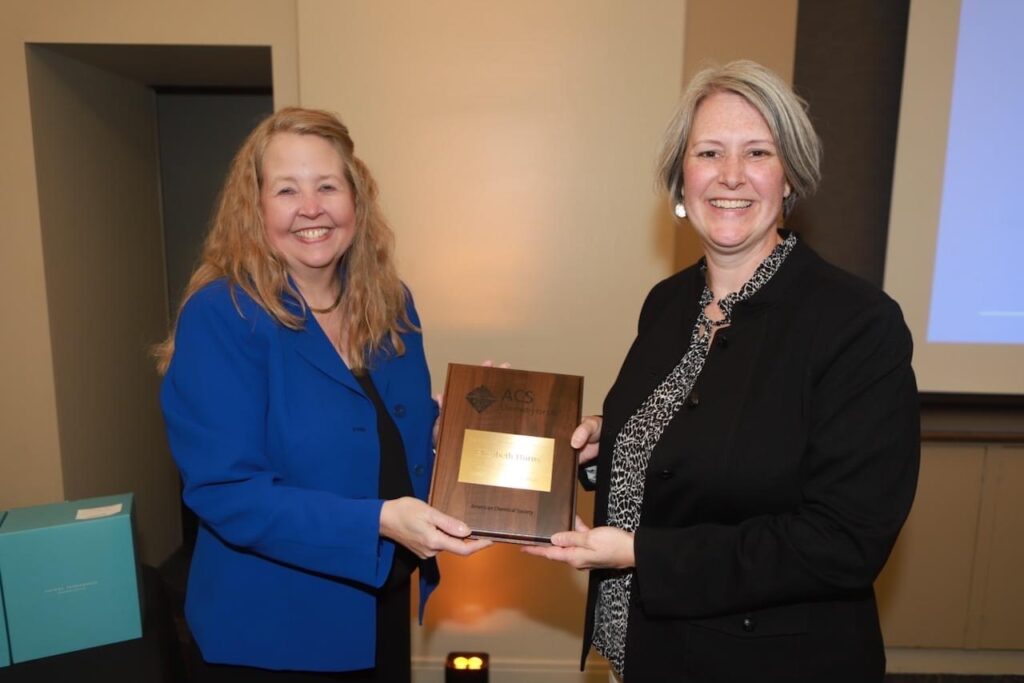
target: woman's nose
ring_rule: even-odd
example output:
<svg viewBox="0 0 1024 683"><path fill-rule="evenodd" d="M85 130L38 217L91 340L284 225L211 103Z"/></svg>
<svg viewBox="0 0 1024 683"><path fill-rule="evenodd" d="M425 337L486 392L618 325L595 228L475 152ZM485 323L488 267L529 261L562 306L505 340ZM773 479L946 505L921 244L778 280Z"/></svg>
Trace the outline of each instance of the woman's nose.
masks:
<svg viewBox="0 0 1024 683"><path fill-rule="evenodd" d="M304 217L312 218L321 214L323 210L318 197L314 194L303 195L299 209L299 213Z"/></svg>
<svg viewBox="0 0 1024 683"><path fill-rule="evenodd" d="M743 163L742 159L730 155L725 158L720 168L720 182L730 188L735 188L743 183L744 174Z"/></svg>

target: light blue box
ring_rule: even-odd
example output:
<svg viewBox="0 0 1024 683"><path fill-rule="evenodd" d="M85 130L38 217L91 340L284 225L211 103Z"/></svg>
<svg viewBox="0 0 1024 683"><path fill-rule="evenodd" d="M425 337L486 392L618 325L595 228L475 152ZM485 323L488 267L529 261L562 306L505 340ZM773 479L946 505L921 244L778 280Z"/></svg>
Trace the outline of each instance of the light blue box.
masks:
<svg viewBox="0 0 1024 683"><path fill-rule="evenodd" d="M142 633L137 572L132 529L132 493L10 510L0 525L0 579L5 604L10 661L19 662L141 637Z"/></svg>
<svg viewBox="0 0 1024 683"><path fill-rule="evenodd" d="M6 625L2 585L2 577L0 577L0 667L4 667L9 665L10 661L7 630ZM1 528L7 511L0 511L0 526Z"/></svg>

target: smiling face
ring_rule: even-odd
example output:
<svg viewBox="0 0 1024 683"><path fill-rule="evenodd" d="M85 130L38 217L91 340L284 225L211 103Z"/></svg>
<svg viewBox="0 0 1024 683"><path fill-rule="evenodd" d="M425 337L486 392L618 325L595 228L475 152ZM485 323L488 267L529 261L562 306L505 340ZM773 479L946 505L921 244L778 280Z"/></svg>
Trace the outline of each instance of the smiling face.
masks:
<svg viewBox="0 0 1024 683"><path fill-rule="evenodd" d="M317 135L304 135L293 133L275 133L267 145L262 161L261 207L267 238L273 250L284 260L289 273L301 285L327 282L334 277L339 261L351 244L356 232L356 213L352 191L345 177L343 161L339 153L329 141Z"/></svg>
<svg viewBox="0 0 1024 683"><path fill-rule="evenodd" d="M730 92L716 92L705 98L698 106L689 137L683 163L683 196L689 218L709 254L750 256L760 262L778 242L776 228L781 225L783 199L790 191L774 140L766 122L756 108L740 95Z"/></svg>

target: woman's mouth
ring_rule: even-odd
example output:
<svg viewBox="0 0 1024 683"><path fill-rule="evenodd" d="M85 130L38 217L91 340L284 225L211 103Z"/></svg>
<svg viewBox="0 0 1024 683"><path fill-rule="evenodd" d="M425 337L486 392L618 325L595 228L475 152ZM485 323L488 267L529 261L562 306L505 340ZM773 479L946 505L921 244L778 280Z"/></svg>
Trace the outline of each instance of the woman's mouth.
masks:
<svg viewBox="0 0 1024 683"><path fill-rule="evenodd" d="M735 199L712 199L708 201L713 207L721 209L742 209L750 207L753 203L751 200Z"/></svg>
<svg viewBox="0 0 1024 683"><path fill-rule="evenodd" d="M312 227L294 231L293 234L301 240L308 241L315 241L320 239L327 235L329 231L329 228L323 227Z"/></svg>

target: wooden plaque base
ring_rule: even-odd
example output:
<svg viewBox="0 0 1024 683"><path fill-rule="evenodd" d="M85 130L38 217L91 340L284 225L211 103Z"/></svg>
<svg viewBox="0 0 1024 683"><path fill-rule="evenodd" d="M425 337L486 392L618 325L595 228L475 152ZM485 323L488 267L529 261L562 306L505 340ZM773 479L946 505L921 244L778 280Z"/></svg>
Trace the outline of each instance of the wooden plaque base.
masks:
<svg viewBox="0 0 1024 683"><path fill-rule="evenodd" d="M449 364L436 457L429 501L431 505L469 525L474 535L512 543L547 544L554 533L572 529L575 512L577 456L570 444L570 436L580 421L583 377L470 365Z"/></svg>

